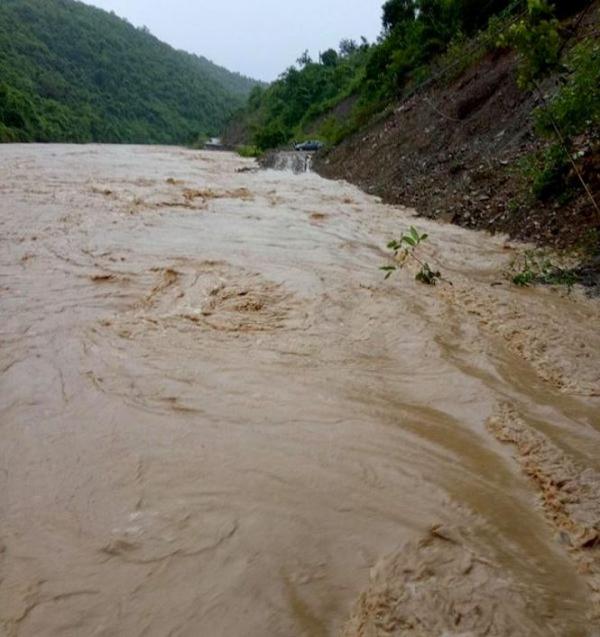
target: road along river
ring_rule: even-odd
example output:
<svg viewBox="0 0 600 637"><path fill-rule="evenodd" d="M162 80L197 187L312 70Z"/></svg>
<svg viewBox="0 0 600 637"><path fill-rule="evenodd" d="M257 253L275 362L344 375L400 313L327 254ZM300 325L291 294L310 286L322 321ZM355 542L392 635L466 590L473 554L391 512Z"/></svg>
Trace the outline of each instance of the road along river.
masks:
<svg viewBox="0 0 600 637"><path fill-rule="evenodd" d="M314 174L250 170L252 162L227 154L154 147L0 146L0 634L10 637L83 636L271 637L349 635L588 637L600 635L600 304L575 291L515 288L503 276L517 249L502 239L413 218L412 211L383 205L350 185L323 180ZM428 287L415 282L411 268L384 282L385 244L413 223L430 234L422 253L454 283Z"/></svg>

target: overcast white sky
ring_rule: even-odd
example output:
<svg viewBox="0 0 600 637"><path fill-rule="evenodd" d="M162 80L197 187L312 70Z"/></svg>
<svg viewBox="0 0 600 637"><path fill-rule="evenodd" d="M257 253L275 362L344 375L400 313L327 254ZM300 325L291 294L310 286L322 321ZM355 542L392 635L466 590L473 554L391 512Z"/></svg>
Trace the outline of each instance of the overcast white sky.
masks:
<svg viewBox="0 0 600 637"><path fill-rule="evenodd" d="M343 37L359 39L362 34L371 41L379 35L382 0L114 0L83 0L88 3L113 12L137 26L146 25L153 34L174 47L205 56L218 64L258 79L272 80L294 62L307 47L315 58L321 50L336 46Z"/></svg>

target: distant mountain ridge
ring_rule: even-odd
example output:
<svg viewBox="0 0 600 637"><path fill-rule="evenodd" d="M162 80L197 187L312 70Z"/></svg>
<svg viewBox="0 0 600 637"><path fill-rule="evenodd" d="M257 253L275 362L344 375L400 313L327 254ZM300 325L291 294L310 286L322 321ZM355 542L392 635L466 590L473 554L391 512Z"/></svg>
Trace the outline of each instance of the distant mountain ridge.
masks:
<svg viewBox="0 0 600 637"><path fill-rule="evenodd" d="M0 5L0 141L153 143L176 144L193 143L197 138L218 133L233 113L243 105L250 91L258 82L220 67L205 58L176 50L156 38L144 28L137 28L115 15L73 0L1 0Z"/></svg>

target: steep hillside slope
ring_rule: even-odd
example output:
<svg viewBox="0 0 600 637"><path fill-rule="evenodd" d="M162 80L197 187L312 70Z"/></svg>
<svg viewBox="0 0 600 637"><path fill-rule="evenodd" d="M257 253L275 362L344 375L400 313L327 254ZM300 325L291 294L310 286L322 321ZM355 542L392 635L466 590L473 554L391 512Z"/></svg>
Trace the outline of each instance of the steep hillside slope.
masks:
<svg viewBox="0 0 600 637"><path fill-rule="evenodd" d="M598 36L599 0L500 0L482 5L470 0L387 0L383 6L382 34L375 44L342 42L338 51L327 50L316 63L305 56L266 91L254 91L244 112L228 130L233 142L251 144L248 154L288 146L293 139L319 138L327 146L312 165L323 176L346 179L387 201L415 207L421 215L449 220L464 226L506 232L516 237L558 247L580 247L595 260L600 250L600 42Z"/></svg>
<svg viewBox="0 0 600 637"><path fill-rule="evenodd" d="M234 110L240 107L256 82L217 66L205 59L176 50L158 40L144 29L139 29L114 15L72 0L3 0L0 4L0 141L77 141L160 143L187 143L202 135L217 132Z"/></svg>
<svg viewBox="0 0 600 637"><path fill-rule="evenodd" d="M560 247L577 245L588 240L595 241L594 231L600 223L597 213L571 168L568 177L570 191L561 197L536 198L530 195L525 165L528 158L547 145L534 132L532 114L542 101L534 92L520 90L516 81L516 57L511 51L503 50L488 55L449 85L434 86L399 105L386 117L350 137L315 162L316 170L324 176L345 179L391 203L399 203L413 207L423 216L444 219L468 227L508 233L514 237ZM582 136L575 147L580 172L598 199L600 192L600 159L597 142ZM545 88L553 89L549 81Z"/></svg>
<svg viewBox="0 0 600 637"><path fill-rule="evenodd" d="M344 178L389 202L413 206L423 216L444 219L469 227L509 233L514 237L558 247L581 247L594 254L600 250L600 137L598 130L600 95L599 79L600 45L597 38L600 3L596 1L561 24L562 55L556 71L526 87L519 83L520 59L516 51L506 46L484 47L463 65L464 70L443 72L337 145L317 159L315 166L320 173L331 178Z"/></svg>

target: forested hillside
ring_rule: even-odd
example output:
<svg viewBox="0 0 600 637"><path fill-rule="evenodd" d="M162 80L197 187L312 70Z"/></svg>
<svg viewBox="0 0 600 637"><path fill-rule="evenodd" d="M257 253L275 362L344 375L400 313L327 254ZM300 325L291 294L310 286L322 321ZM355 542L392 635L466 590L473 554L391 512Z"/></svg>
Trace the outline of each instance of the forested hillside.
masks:
<svg viewBox="0 0 600 637"><path fill-rule="evenodd" d="M191 143L200 136L216 133L235 109L241 106L256 82L217 66L204 58L177 51L157 39L146 30L137 28L114 15L73 0L1 0L0 5L0 141L42 141L160 143Z"/></svg>
<svg viewBox="0 0 600 637"><path fill-rule="evenodd" d="M247 145L243 154L258 154L270 148L288 145L294 139L318 138L327 145L312 165L321 175L348 180L390 202L413 206L423 215L451 220L465 226L505 232L529 241L560 246L578 246L600 255L600 41L598 36L599 0L493 0L483 3L472 0L388 0L382 6L382 33L375 43L345 41L313 61L305 54L269 88L254 88L247 107L231 130Z"/></svg>
<svg viewBox="0 0 600 637"><path fill-rule="evenodd" d="M382 6L382 31L377 43L343 40L338 48L325 51L314 61L306 52L268 88L257 87L252 94L248 106L240 116L245 121L246 139L262 151L290 141L295 137L313 134L329 144L336 144L368 122L372 117L434 77L441 69L452 65L456 76L475 60L473 52L512 47L520 49L525 57L523 84L558 64L562 43L557 20L574 13L589 4L589 0L491 0L482 3L477 0L388 0Z"/></svg>

